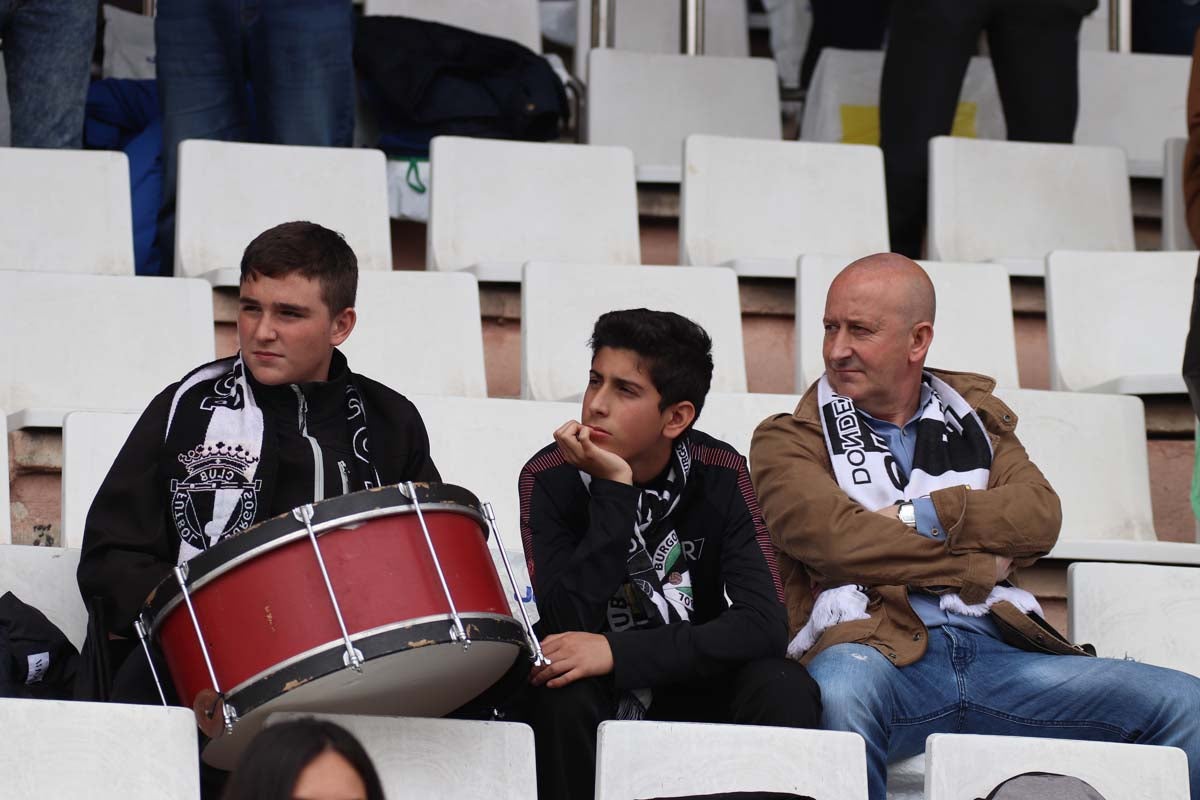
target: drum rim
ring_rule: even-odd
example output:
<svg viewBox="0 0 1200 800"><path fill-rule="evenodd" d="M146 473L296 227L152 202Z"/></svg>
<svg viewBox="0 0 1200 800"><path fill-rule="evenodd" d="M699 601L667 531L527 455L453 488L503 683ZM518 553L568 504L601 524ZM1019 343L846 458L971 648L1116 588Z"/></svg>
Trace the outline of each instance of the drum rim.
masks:
<svg viewBox="0 0 1200 800"><path fill-rule="evenodd" d="M270 518L198 554L181 566L189 593L194 592L237 567L266 553L308 536L303 524L289 511ZM403 485L390 485L342 495L312 504L314 510L312 526L314 534L318 537L332 530L386 516L416 513ZM420 501L422 512L449 511L473 519L479 527L486 543L489 538L489 526L483 515L479 499L466 488L446 483L415 483L418 491L432 487L450 490L447 496L431 502ZM143 610L150 619L150 635L155 638L168 616L183 602L183 595L172 574L167 575ZM323 519L319 512L323 508L330 511L348 503L349 499L375 495L389 490L397 492L407 500L407 504L382 505ZM286 523L288 528L276 533Z"/></svg>
<svg viewBox="0 0 1200 800"><path fill-rule="evenodd" d="M225 691L226 701L241 715L252 712L274 699L288 693L281 688L277 691L273 688L275 684L288 685L288 673L307 663L317 666L322 659L336 658L338 666L307 678L295 687L325 678L338 672L351 669L344 664L345 643L340 638L280 662ZM516 658L527 657L529 650L524 628L519 621L509 614L484 612L460 615L464 622L481 621L503 631L504 635L472 639L473 643L497 643L514 645L517 649ZM386 640L404 631L451 621L451 615L445 614L428 616L380 627L368 636L366 632L352 637L352 641L368 644L380 640ZM445 637L429 640L427 644L396 648L364 659L364 669L377 659L434 645L454 644L447 626ZM256 685L272 682L257 692L253 691ZM245 705L253 700L254 705Z"/></svg>

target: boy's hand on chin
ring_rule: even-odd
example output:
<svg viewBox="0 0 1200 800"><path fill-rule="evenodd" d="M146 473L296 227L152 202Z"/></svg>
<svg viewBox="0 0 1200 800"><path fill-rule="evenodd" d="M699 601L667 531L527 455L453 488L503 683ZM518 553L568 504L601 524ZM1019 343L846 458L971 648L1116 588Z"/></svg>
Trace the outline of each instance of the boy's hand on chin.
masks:
<svg viewBox="0 0 1200 800"><path fill-rule="evenodd" d="M596 478L632 485L632 470L628 463L618 455L604 449L591 440L591 429L576 421L568 421L555 431L554 438L561 453L568 463Z"/></svg>

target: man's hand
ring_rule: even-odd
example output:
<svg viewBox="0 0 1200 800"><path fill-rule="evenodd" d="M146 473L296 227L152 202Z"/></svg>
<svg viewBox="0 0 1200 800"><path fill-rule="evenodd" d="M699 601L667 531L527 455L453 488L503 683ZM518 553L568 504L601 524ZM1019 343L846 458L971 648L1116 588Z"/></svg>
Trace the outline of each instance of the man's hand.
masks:
<svg viewBox="0 0 1200 800"><path fill-rule="evenodd" d="M554 438L565 460L572 465L594 477L632 485L632 470L628 463L618 455L602 448L591 440L591 428L574 421L568 421L555 431Z"/></svg>
<svg viewBox="0 0 1200 800"><path fill-rule="evenodd" d="M995 583L999 583L1007 578L1011 574L1013 558L996 555L996 570Z"/></svg>
<svg viewBox="0 0 1200 800"><path fill-rule="evenodd" d="M549 635L541 641L542 652L552 663L534 669L529 681L535 686L545 686L549 688L560 688L580 679L608 674L613 670L613 658L609 642L604 635L573 631Z"/></svg>

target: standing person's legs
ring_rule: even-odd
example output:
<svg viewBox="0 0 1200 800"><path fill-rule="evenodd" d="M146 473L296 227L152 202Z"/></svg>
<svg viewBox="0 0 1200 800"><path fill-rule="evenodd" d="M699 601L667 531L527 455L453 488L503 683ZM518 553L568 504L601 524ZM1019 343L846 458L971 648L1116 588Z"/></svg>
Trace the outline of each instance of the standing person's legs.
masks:
<svg viewBox="0 0 1200 800"><path fill-rule="evenodd" d="M880 104L881 145L884 157L890 233L893 251L918 259L927 214L928 142L931 137L950 134L963 79L990 6L990 0L900 0L892 3L887 47L881 81Z"/></svg>
<svg viewBox="0 0 1200 800"><path fill-rule="evenodd" d="M891 0L870 0L854 2L843 0L810 0L813 19L801 70L801 88L808 88L821 50L826 47L856 50L877 50L882 47L888 22Z"/></svg>
<svg viewBox="0 0 1200 800"><path fill-rule="evenodd" d="M579 680L560 688L543 688L531 690L527 715L535 736L535 746L538 796L544 800L589 800L593 797L595 780L597 729L599 723L615 717L619 698L610 676Z"/></svg>
<svg viewBox="0 0 1200 800"><path fill-rule="evenodd" d="M927 735L952 731L960 714L959 694L951 661L951 642L939 627L929 630L929 643L925 655L916 663L898 668L874 647L858 644L835 645L817 655L809 665L809 672L821 687L822 705L822 728L859 733L866 743L869 800L886 800L887 763L923 752Z"/></svg>
<svg viewBox="0 0 1200 800"><path fill-rule="evenodd" d="M262 0L258 17L251 25L248 46L249 69L254 89L257 114L264 141L281 144L328 146L352 146L354 130L353 13L350 0Z"/></svg>
<svg viewBox="0 0 1200 800"><path fill-rule="evenodd" d="M170 0L159 5L155 23L157 85L163 118L163 197L159 215L158 234L162 275L172 275L174 256L174 218L179 142L189 138L240 141L248 139L250 121L245 86L246 80L243 62L240 3L235 0Z"/></svg>
<svg viewBox="0 0 1200 800"><path fill-rule="evenodd" d="M1185 344L1185 349L1182 368L1182 376L1187 387L1193 410L1196 416L1200 419L1200 263L1198 263L1193 286L1193 294L1189 327Z"/></svg>
<svg viewBox="0 0 1200 800"><path fill-rule="evenodd" d="M960 681L965 690L961 732L1119 742L1180 747L1188 756L1192 797L1200 798L1200 677L1126 660L1037 654L1019 650L993 638L955 631L955 661Z"/></svg>
<svg viewBox="0 0 1200 800"><path fill-rule="evenodd" d="M1006 122L1008 140L1068 143L1073 142L1078 106L1078 36L1083 16L1060 3L1048 3L1043 0L999 0L996 12L987 27L989 48Z"/></svg>
<svg viewBox="0 0 1200 800"><path fill-rule="evenodd" d="M12 147L79 148L82 144L85 103L96 30L96 6L79 0L28 0L22 3L0 5L6 17L2 22L3 49L11 123L11 143Z"/></svg>

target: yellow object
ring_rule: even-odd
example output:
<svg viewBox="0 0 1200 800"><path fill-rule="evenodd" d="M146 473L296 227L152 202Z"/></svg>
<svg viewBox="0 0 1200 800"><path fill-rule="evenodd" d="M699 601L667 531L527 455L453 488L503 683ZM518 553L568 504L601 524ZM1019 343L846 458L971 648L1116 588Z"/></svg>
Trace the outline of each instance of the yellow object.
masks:
<svg viewBox="0 0 1200 800"><path fill-rule="evenodd" d="M840 107L842 127L842 143L878 145L880 140L879 106L842 104ZM973 102L960 102L957 107L952 127L951 135L969 138L978 138L976 122L978 106Z"/></svg>

